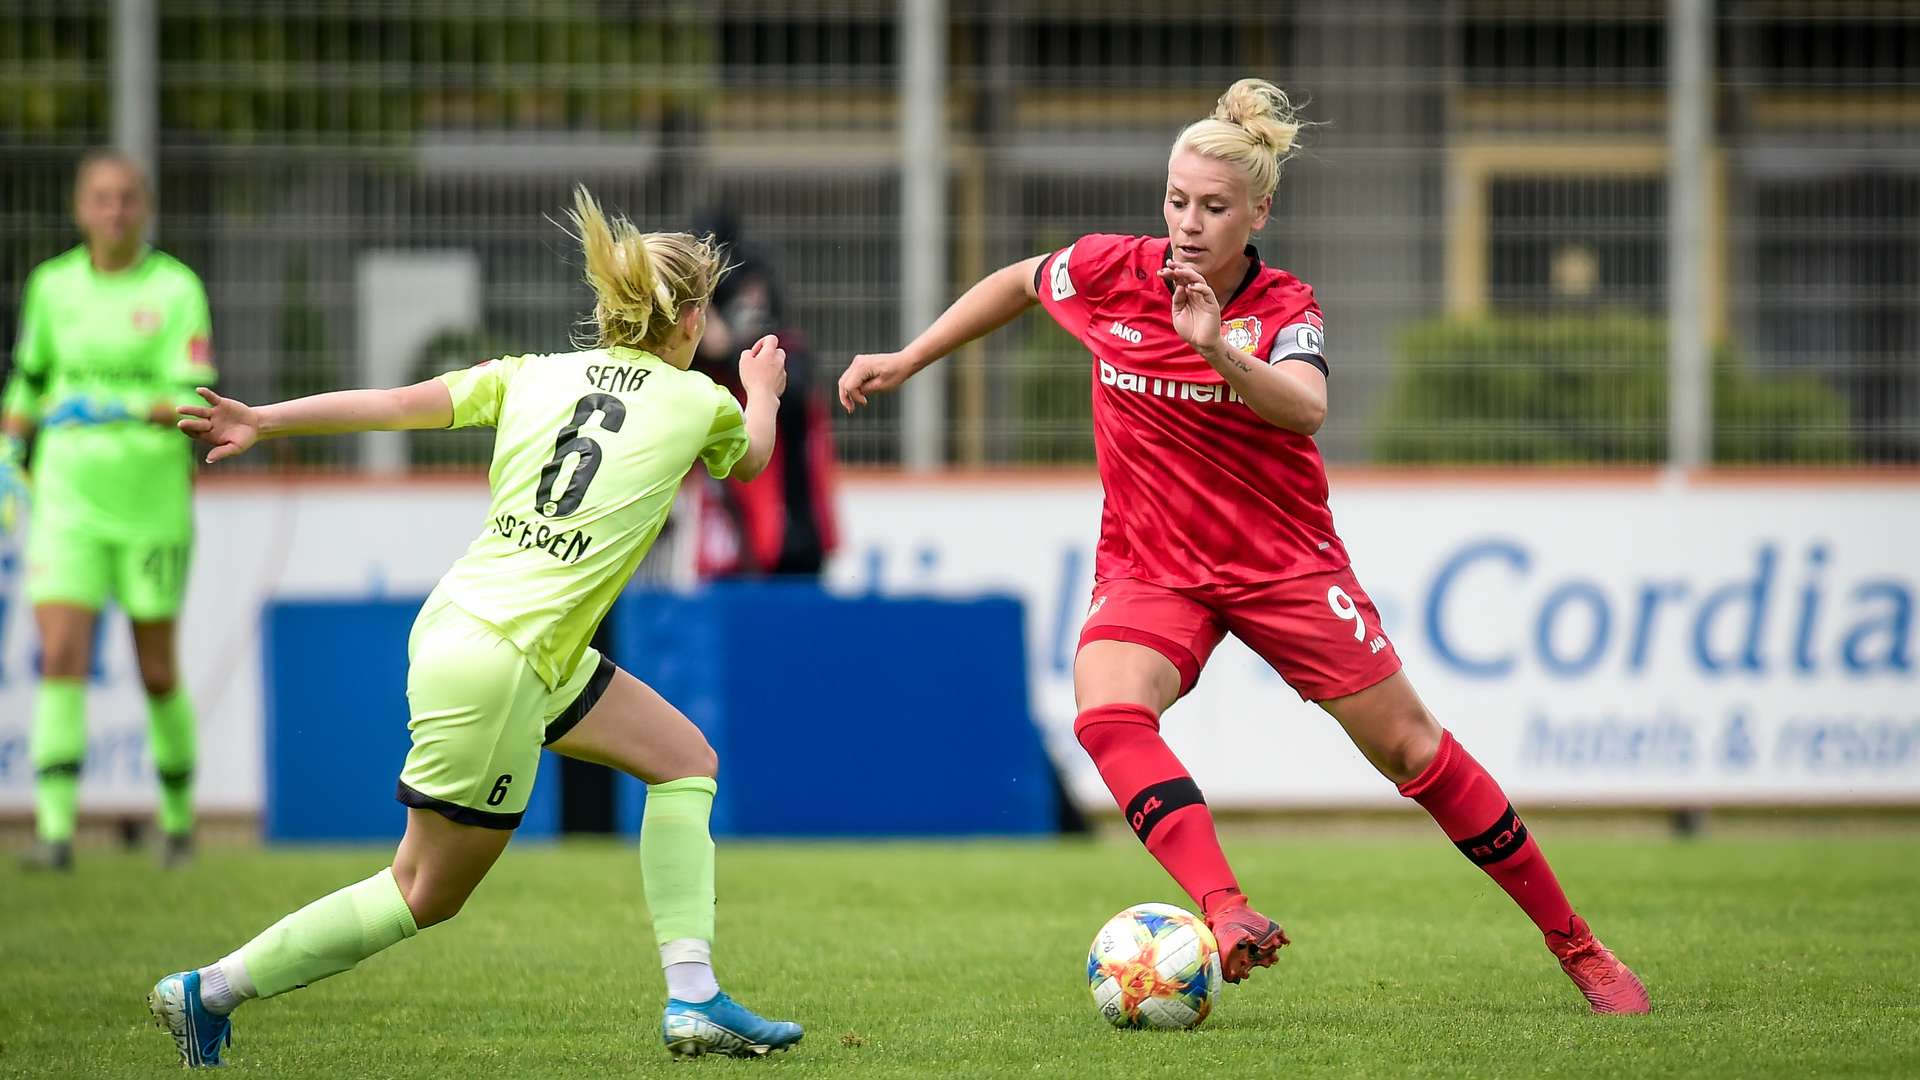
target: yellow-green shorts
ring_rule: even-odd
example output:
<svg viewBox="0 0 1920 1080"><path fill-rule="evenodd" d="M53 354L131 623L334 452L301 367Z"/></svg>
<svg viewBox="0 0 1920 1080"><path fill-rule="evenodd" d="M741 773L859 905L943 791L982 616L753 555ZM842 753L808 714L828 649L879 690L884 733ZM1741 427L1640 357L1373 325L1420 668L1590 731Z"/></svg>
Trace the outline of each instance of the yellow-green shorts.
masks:
<svg viewBox="0 0 1920 1080"><path fill-rule="evenodd" d="M398 784L397 799L408 806L433 810L458 823L509 830L521 824L534 784L541 749L574 727L602 696L613 677L615 665L590 647L560 687L548 688L516 646L491 627L435 595L417 616L409 640L408 696L412 745Z"/></svg>
<svg viewBox="0 0 1920 1080"><path fill-rule="evenodd" d="M50 521L32 523L26 549L26 591L30 604L69 604L98 611L112 598L132 621L150 621L176 618L181 611L193 546L190 537L167 540L128 539L107 536L95 531Z"/></svg>

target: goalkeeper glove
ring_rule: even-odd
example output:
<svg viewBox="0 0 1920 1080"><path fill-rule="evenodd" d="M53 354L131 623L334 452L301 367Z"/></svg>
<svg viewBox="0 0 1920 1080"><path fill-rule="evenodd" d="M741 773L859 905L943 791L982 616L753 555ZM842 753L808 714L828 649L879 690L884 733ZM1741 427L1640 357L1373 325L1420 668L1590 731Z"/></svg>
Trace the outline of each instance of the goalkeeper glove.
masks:
<svg viewBox="0 0 1920 1080"><path fill-rule="evenodd" d="M0 533L10 533L28 502L29 492L22 464L25 454L25 442L16 436L0 437Z"/></svg>

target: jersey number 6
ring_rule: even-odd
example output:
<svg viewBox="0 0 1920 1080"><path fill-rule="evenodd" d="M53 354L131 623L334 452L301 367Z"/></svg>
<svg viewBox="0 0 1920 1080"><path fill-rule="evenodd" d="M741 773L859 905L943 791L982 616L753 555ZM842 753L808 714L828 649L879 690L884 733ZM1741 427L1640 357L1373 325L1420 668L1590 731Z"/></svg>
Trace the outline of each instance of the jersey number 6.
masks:
<svg viewBox="0 0 1920 1080"><path fill-rule="evenodd" d="M1341 620L1354 622L1353 634L1356 641L1364 641L1367 633L1364 618L1350 596L1338 585L1328 588L1327 600L1331 610Z"/></svg>
<svg viewBox="0 0 1920 1080"><path fill-rule="evenodd" d="M602 416L600 427L607 432L619 432L627 415L624 403L616 397L600 393L584 396L576 403L571 422L558 432L553 456L541 470L541 481L536 490L535 504L537 512L549 518L567 517L578 509L602 460L602 448L594 439L580 434L580 430L597 412ZM570 455L578 455L578 461L569 477L564 491L555 492L563 465Z"/></svg>

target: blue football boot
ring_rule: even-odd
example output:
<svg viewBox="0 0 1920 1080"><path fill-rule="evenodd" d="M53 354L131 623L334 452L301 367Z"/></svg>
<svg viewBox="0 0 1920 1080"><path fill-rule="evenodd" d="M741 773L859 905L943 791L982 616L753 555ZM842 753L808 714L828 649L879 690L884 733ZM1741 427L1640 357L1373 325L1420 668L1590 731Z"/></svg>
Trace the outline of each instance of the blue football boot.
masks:
<svg viewBox="0 0 1920 1080"><path fill-rule="evenodd" d="M231 1044L232 1025L229 1017L210 1012L202 1002L199 971L169 974L158 982L148 996L148 1004L156 1024L172 1036L181 1055L183 1064L190 1068L222 1066L221 1050Z"/></svg>
<svg viewBox="0 0 1920 1080"><path fill-rule="evenodd" d="M723 992L706 1002L697 1004L670 998L663 1017L662 1032L667 1049L676 1057L692 1057L710 1053L746 1058L762 1056L772 1051L788 1049L799 1043L803 1035L802 1026L790 1022L766 1020L735 1002Z"/></svg>

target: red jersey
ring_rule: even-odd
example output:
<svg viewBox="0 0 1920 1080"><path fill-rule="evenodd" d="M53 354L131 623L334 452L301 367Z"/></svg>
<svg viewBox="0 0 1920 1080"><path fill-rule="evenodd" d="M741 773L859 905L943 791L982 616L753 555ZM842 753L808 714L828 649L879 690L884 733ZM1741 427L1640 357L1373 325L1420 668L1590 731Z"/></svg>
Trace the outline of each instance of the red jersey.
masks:
<svg viewBox="0 0 1920 1080"><path fill-rule="evenodd" d="M1333 527L1323 462L1311 437L1277 428L1256 415L1219 373L1178 336L1171 319L1171 289L1157 274L1166 263L1169 243L1165 238L1088 235L1045 259L1035 281L1042 306L1093 353L1093 419L1104 506L1094 574L1098 580L1130 578L1170 587L1270 581L1345 568L1349 558ZM1251 246L1248 274L1230 297L1222 297L1223 336L1230 345L1272 363L1299 358L1325 370L1322 317L1309 286L1284 271L1264 266Z"/></svg>

